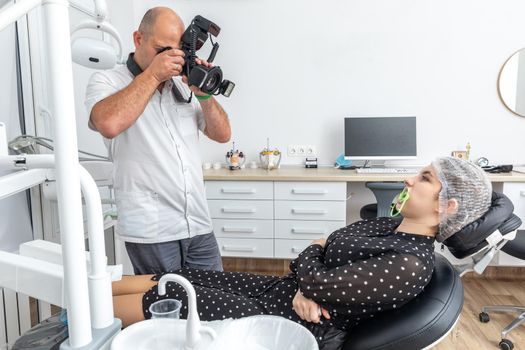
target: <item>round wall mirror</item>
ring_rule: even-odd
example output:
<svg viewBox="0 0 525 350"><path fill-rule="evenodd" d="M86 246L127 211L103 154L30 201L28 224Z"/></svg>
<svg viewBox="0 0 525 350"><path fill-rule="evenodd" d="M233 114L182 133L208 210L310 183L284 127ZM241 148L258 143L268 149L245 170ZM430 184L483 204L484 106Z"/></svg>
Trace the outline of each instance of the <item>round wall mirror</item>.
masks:
<svg viewBox="0 0 525 350"><path fill-rule="evenodd" d="M525 118L525 48L522 48L511 56L504 64L501 70L498 81L498 88L500 97L507 108L514 113Z"/></svg>

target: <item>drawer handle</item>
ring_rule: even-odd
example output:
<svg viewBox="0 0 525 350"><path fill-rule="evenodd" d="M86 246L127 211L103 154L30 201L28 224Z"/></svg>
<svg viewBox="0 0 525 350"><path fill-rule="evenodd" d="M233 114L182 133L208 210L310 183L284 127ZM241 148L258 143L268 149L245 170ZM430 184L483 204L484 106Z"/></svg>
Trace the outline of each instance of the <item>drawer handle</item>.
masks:
<svg viewBox="0 0 525 350"><path fill-rule="evenodd" d="M299 248L295 247L292 247L291 250L292 253L301 253L304 249Z"/></svg>
<svg viewBox="0 0 525 350"><path fill-rule="evenodd" d="M221 191L222 193L229 194L255 194L257 190L253 189L232 189L222 188Z"/></svg>
<svg viewBox="0 0 525 350"><path fill-rule="evenodd" d="M223 232L238 233L254 233L256 232L256 228L251 228L233 227L223 227L222 230Z"/></svg>
<svg viewBox="0 0 525 350"><path fill-rule="evenodd" d="M292 228L291 232L293 233L302 234L317 234L324 235L326 234L326 230L311 229L297 228Z"/></svg>
<svg viewBox="0 0 525 350"><path fill-rule="evenodd" d="M292 212L292 213L297 214L308 214L319 215L323 215L327 213L327 210L323 209L294 209L293 207Z"/></svg>
<svg viewBox="0 0 525 350"><path fill-rule="evenodd" d="M225 213L241 213L245 214L254 213L256 212L256 210L252 208L222 208L222 212Z"/></svg>
<svg viewBox="0 0 525 350"><path fill-rule="evenodd" d="M525 197L525 190L521 190L523 191L520 191L520 195L521 197Z"/></svg>
<svg viewBox="0 0 525 350"><path fill-rule="evenodd" d="M297 194L311 194L322 195L327 193L327 190L321 189L300 189L294 188L293 190L292 188L292 193Z"/></svg>
<svg viewBox="0 0 525 350"><path fill-rule="evenodd" d="M243 252L254 252L256 248L252 247L232 246L228 246L224 245L223 248L224 251Z"/></svg>

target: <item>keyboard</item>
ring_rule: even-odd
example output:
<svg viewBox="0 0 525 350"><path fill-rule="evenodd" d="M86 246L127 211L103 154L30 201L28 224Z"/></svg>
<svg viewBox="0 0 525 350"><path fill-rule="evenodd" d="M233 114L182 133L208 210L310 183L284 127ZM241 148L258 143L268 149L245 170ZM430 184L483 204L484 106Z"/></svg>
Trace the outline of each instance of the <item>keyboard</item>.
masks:
<svg viewBox="0 0 525 350"><path fill-rule="evenodd" d="M419 169L415 168L359 168L355 170L357 173L368 174L415 174L419 172Z"/></svg>

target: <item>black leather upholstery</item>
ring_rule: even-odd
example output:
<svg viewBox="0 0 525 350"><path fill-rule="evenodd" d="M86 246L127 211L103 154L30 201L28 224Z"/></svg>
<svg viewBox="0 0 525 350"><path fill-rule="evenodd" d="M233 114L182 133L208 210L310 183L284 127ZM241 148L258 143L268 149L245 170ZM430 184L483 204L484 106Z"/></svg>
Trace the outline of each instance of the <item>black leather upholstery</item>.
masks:
<svg viewBox="0 0 525 350"><path fill-rule="evenodd" d="M488 244L485 239L498 229L504 234L513 231L521 225L521 220L513 214L514 207L512 203L504 194L493 192L492 197L492 203L490 209L482 217L468 225L443 242L454 256L461 259L479 251Z"/></svg>
<svg viewBox="0 0 525 350"><path fill-rule="evenodd" d="M377 203L372 203L374 204L368 204L364 206L360 209L360 218L364 220L369 219L371 219L377 217Z"/></svg>
<svg viewBox="0 0 525 350"><path fill-rule="evenodd" d="M422 293L413 300L399 309L383 313L361 324L350 331L344 350L363 350L367 349L380 350L419 350L433 343L443 336L454 325L460 314L463 303L463 288L459 275L453 267L443 256L436 254L436 265L430 282Z"/></svg>

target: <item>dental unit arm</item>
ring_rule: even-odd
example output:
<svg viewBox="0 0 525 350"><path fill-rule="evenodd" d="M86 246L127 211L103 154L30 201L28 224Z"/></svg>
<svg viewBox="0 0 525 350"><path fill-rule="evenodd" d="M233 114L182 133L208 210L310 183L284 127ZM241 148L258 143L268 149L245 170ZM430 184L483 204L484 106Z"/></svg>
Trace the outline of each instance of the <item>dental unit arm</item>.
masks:
<svg viewBox="0 0 525 350"><path fill-rule="evenodd" d="M8 156L4 141L0 145L0 169L19 170L0 177L0 199L45 182L51 172L56 179L59 219L62 249L62 274L60 286L63 291L65 305L67 309L68 338L60 345L60 349L101 349L120 331L121 323L113 314L110 276L106 269L106 263L102 213L99 194L93 179L79 164L75 110L69 10L69 0L21 0L0 9L0 32L36 8L42 7L42 28L45 33L47 48L45 52L48 74L51 78L49 86L49 102L54 108L53 133L56 137L54 155L28 155ZM31 258L1 251L3 259L0 263L0 267L9 267L9 275L2 276L6 285L23 288L16 280L19 276L18 271L22 269L41 279L42 288L46 287L45 276L60 278L60 274L50 271L46 272ZM88 213L88 226L90 238L90 256L91 270L88 275L86 265L81 193L81 186L84 191ZM96 1L98 25L95 29L105 29L110 35L114 34L104 21L107 11L104 0ZM9 260L10 255L19 259ZM58 266L48 262L48 266ZM118 34L115 39L120 43Z"/></svg>

